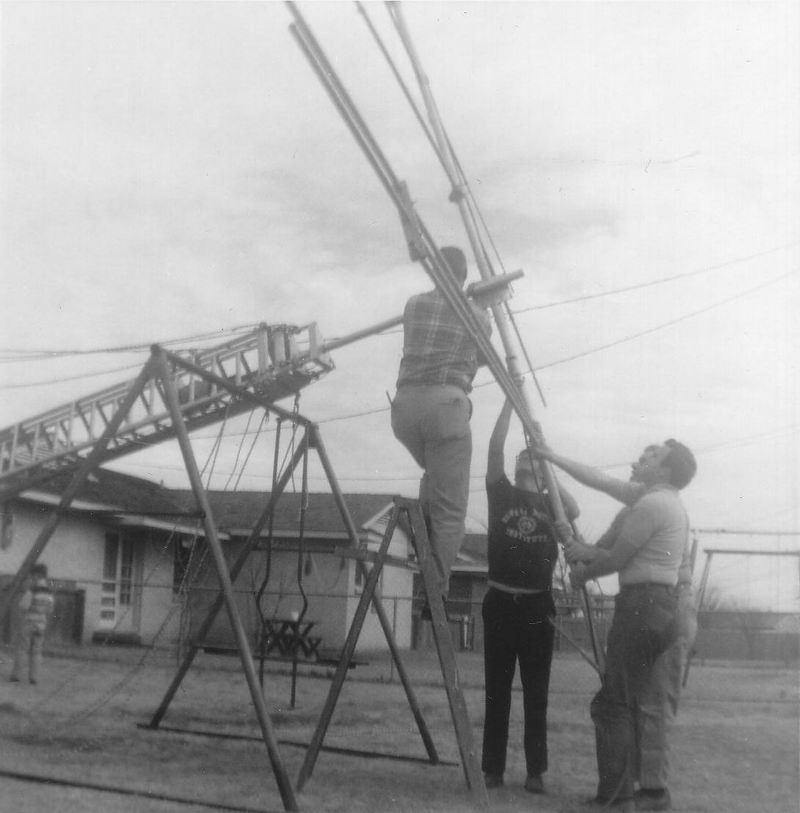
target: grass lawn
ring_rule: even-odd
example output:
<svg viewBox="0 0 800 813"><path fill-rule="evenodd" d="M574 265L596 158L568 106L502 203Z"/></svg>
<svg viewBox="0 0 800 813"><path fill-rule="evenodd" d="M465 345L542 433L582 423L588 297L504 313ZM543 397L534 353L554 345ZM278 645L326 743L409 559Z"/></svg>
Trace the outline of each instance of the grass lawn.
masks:
<svg viewBox="0 0 800 813"><path fill-rule="evenodd" d="M280 811L284 808L238 660L202 654L184 680L158 732L139 727L149 722L178 668L174 653L87 647L72 653L47 658L39 686L7 683L10 653L0 653L0 809L12 813L118 813L169 813L216 810ZM353 670L343 690L324 745L359 751L359 755L323 750L297 800L301 811L424 811L451 813L475 809L466 785L435 654L414 652L403 658L443 765L430 765L406 697L386 655L369 656L370 664ZM673 810L730 813L797 813L799 793L798 669L771 666L704 664L692 667L673 741ZM554 661L549 716L550 769L545 778L548 795L536 798L524 792L520 691L514 693L506 786L490 792L491 810L503 812L537 810L576 813L595 789L594 737L587 706L597 686L597 675L581 658L562 652ZM279 743L280 757L294 785L330 684L324 671L298 678L296 709L289 709L290 681L286 668L265 675L265 698ZM482 656L460 652L459 666L478 750L483 717Z"/></svg>

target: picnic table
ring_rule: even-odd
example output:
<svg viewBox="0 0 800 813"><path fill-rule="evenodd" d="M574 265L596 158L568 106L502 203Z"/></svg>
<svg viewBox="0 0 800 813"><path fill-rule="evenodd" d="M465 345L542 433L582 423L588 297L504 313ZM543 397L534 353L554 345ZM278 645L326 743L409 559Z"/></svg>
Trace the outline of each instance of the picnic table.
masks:
<svg viewBox="0 0 800 813"><path fill-rule="evenodd" d="M291 684L290 707L295 708L298 665L321 666L337 666L342 652L334 649L321 649L322 636L312 634L317 622L293 617L274 617L264 620L260 641L253 648L253 658L262 664L261 677L263 684L263 664L265 660L286 662L291 664ZM239 653L238 647L195 642L195 648L214 654L234 655ZM349 669L366 662L354 659L348 665Z"/></svg>
<svg viewBox="0 0 800 813"><path fill-rule="evenodd" d="M316 654L322 638L310 634L317 622L293 617L284 618L276 617L265 619L263 623L261 645L257 650L257 654L273 655L296 658L301 655L305 658L313 658Z"/></svg>

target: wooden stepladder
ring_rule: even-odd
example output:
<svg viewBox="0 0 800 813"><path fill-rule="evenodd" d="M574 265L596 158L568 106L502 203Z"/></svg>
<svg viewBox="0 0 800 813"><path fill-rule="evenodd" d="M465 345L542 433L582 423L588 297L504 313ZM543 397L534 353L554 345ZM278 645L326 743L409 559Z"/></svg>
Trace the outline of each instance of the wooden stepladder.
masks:
<svg viewBox="0 0 800 813"><path fill-rule="evenodd" d="M365 583L325 705L310 743L297 782L298 791L310 777L336 706L370 603L380 604L381 598L377 590L379 578L387 558L390 543L401 516L405 516L416 554L425 594L431 611L433 633L462 763L467 785L479 807L488 809L488 797L458 672L453 644L442 597L439 591L439 580L421 507L418 501L395 496L394 505L382 541L377 551L371 556L372 566L366 573ZM435 763L439 761L423 722L420 727L431 762Z"/></svg>

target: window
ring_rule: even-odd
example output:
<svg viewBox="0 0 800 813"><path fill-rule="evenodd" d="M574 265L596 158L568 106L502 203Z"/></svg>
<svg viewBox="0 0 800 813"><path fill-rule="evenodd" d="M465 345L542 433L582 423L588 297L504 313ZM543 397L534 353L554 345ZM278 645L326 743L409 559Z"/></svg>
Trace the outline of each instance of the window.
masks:
<svg viewBox="0 0 800 813"><path fill-rule="evenodd" d="M120 605L126 607L131 605L132 601L132 594L134 570L133 564L134 560L134 546L132 538L123 538L122 543L120 566L119 587L119 601Z"/></svg>
<svg viewBox="0 0 800 813"><path fill-rule="evenodd" d="M471 604L472 594L472 577L468 574L452 574L450 579L449 592L447 605L448 612L452 615L469 615L473 613L473 608Z"/></svg>
<svg viewBox="0 0 800 813"><path fill-rule="evenodd" d="M103 569L103 579L107 581L116 581L117 573L117 560L120 541L118 532L107 532L105 536L104 562Z"/></svg>

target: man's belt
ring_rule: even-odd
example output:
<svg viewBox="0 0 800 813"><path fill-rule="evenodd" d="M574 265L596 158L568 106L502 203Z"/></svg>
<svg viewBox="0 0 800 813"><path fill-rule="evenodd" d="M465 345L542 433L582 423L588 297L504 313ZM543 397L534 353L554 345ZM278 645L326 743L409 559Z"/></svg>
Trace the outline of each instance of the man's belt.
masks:
<svg viewBox="0 0 800 813"><path fill-rule="evenodd" d="M494 581L490 579L487 582L488 587L493 588L508 594L515 596L522 596L535 595L550 592L550 588L541 589L519 588L509 586L499 582Z"/></svg>
<svg viewBox="0 0 800 813"><path fill-rule="evenodd" d="M629 591L651 589L664 589L670 591L676 591L678 586L665 583L657 582L642 582L640 583L633 583L620 585L620 592Z"/></svg>
<svg viewBox="0 0 800 813"><path fill-rule="evenodd" d="M421 388L428 387L451 386L456 388L468 395L471 390L471 386L455 382L429 381L414 380L416 381L406 382L397 385L396 388L398 391L405 388Z"/></svg>

